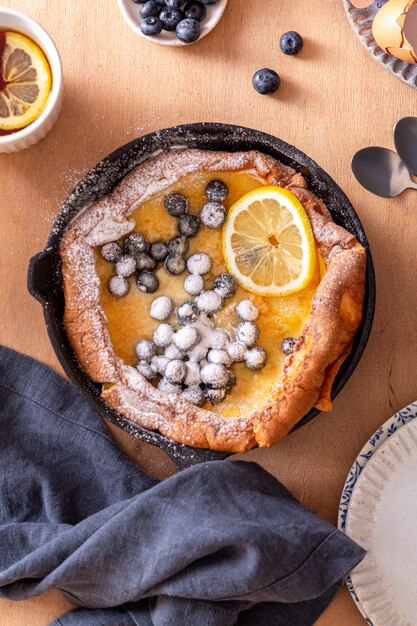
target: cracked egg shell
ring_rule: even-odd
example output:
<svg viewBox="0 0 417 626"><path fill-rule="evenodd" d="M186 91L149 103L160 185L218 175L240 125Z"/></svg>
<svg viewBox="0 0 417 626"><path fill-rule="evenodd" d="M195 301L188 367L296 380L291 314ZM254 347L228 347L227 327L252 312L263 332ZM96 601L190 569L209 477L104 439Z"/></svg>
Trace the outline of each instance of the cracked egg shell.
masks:
<svg viewBox="0 0 417 626"><path fill-rule="evenodd" d="M386 4L382 6L375 16L372 27L373 36L377 44L388 53L408 63L417 64L417 55L412 46L406 38L404 34L404 24L407 17L407 12L416 4L417 0L389 0Z"/></svg>

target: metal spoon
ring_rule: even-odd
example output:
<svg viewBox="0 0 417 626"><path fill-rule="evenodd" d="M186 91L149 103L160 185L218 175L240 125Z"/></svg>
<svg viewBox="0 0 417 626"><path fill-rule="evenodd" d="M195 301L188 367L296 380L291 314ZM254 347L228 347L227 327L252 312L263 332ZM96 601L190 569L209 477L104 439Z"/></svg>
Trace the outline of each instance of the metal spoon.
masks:
<svg viewBox="0 0 417 626"><path fill-rule="evenodd" d="M397 151L401 158L405 163L407 167L413 174L417 175L417 117L405 117L398 121L394 128L394 140Z"/></svg>
<svg viewBox="0 0 417 626"><path fill-rule="evenodd" d="M379 196L387 198L395 197L402 193L405 189L410 188L417 189L417 184L412 181L408 169L397 153L388 149L380 147L368 147L359 151L353 156L351 164L352 170L359 183L369 191Z"/></svg>

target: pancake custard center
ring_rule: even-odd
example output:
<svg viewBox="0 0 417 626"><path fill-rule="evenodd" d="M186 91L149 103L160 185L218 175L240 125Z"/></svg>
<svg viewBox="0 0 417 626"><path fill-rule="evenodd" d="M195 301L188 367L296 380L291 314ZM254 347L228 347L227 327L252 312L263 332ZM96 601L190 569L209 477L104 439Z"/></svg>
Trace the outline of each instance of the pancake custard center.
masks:
<svg viewBox="0 0 417 626"><path fill-rule="evenodd" d="M280 376L285 358L292 352L307 320L324 265L318 257L312 238L316 261L303 279L307 285L296 291L296 275L304 251L298 233L285 206L281 208L279 222L266 188L263 201L252 197L262 185L260 178L245 172L210 173L198 172L183 177L176 183L138 206L132 215L135 222L135 229L123 239L96 248L96 268L101 284L101 303L107 318L110 337L115 352L125 363L134 367L153 385L163 392L181 394L188 400L226 418L246 417L255 410L262 407ZM280 275L291 288L282 296L262 295L263 291L271 293L271 283L283 293ZM261 263L262 246L266 249Z"/></svg>

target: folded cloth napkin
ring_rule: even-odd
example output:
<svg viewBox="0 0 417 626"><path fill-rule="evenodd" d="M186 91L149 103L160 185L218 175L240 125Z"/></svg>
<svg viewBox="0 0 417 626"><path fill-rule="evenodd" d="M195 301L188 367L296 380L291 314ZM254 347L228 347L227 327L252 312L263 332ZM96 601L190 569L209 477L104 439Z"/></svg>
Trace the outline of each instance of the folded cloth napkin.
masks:
<svg viewBox="0 0 417 626"><path fill-rule="evenodd" d="M312 625L337 591L344 576L363 558L363 550L335 528L317 518L294 498L276 479L254 463L219 461L194 466L160 482L148 476L119 451L99 419L73 387L43 364L0 346L0 597L20 601L55 587L79 607L54 621L54 626L228 626L234 624L249 626Z"/></svg>

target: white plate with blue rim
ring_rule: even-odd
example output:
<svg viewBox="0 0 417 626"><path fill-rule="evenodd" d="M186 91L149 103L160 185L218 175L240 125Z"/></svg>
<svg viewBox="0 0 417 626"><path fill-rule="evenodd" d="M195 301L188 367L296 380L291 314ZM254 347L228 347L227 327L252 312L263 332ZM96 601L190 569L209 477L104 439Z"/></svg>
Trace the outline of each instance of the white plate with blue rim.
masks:
<svg viewBox="0 0 417 626"><path fill-rule="evenodd" d="M368 551L366 557L351 573L347 580L347 586L359 610L370 626L417 626L417 596L416 592L417 552L417 401L398 412L377 430L360 452L349 473L342 494L339 509L338 527Z"/></svg>
<svg viewBox="0 0 417 626"><path fill-rule="evenodd" d="M163 30L158 36L146 36L140 29L141 19L139 12L144 3L137 3L132 0L118 0L118 5L123 17L132 30L137 34L143 38L154 43L167 46L177 46L192 45L183 42L178 39L175 32ZM213 30L220 20L226 8L228 0L218 0L216 4L206 5L206 17L200 23L201 33L197 41L199 41Z"/></svg>

